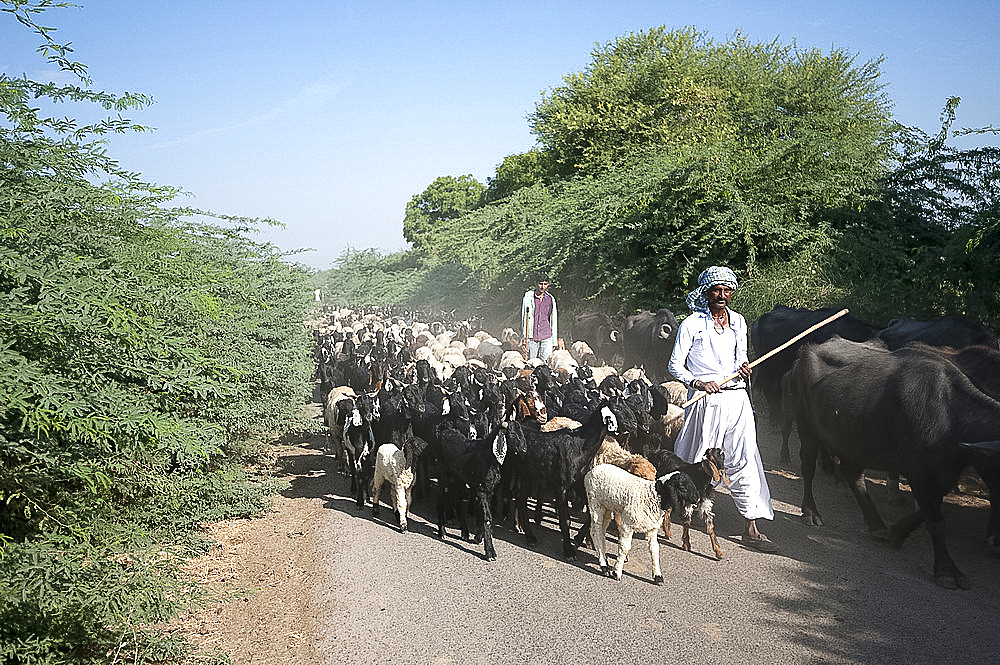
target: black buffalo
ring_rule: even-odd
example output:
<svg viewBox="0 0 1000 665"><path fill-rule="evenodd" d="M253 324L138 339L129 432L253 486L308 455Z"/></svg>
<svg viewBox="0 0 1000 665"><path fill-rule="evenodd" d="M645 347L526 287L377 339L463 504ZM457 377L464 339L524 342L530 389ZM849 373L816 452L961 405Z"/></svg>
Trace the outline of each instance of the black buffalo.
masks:
<svg viewBox="0 0 1000 665"><path fill-rule="evenodd" d="M876 326L857 319L850 314L846 314L811 333L806 337L764 361L754 369L752 381L755 391L765 399L772 420L779 420L782 389L781 384L782 377L791 369L800 348L806 343L821 343L836 335L854 341L865 341L876 335L880 329ZM771 311L760 316L750 327L750 341L757 357L761 357L812 326L837 313L839 309L825 308L815 310L792 308L778 304ZM781 446L781 461L786 463L791 460L786 437Z"/></svg>
<svg viewBox="0 0 1000 665"><path fill-rule="evenodd" d="M957 349L949 347L938 347L917 342L913 342L906 346L910 353L924 353L943 358L957 366L970 380L981 391L995 399L1000 400L1000 349L989 346L978 345Z"/></svg>
<svg viewBox="0 0 1000 665"><path fill-rule="evenodd" d="M574 341L578 340L586 342L592 349L598 363L610 364L617 355L622 355L622 335L619 327L615 325L611 317L607 314L596 312L583 312L574 316L572 329Z"/></svg>
<svg viewBox="0 0 1000 665"><path fill-rule="evenodd" d="M648 378L657 383L669 380L673 378L666 369L673 347L678 327L678 323L674 314L668 309L661 309L655 313L647 310L643 310L627 317L623 332L623 368L638 367L643 368Z"/></svg>
<svg viewBox="0 0 1000 665"><path fill-rule="evenodd" d="M921 342L933 346L945 346L959 349L976 345L981 345L998 348L998 339L995 333L974 320L962 315L951 315L932 321L920 321L910 318L894 320L878 334L890 350L897 349L911 342Z"/></svg>
<svg viewBox="0 0 1000 665"><path fill-rule="evenodd" d="M926 523L934 545L934 579L941 586L967 588L969 583L946 550L944 520L940 509L943 497L954 488L964 467L974 463L993 492L999 489L1000 456L995 451L1000 434L1000 402L981 391L957 365L939 354L908 348L890 351L875 343L856 343L836 337L822 344L803 346L788 378L791 406L800 437L804 491L802 504L803 520L815 525L822 524L812 491L817 455L821 448L839 457L842 474L848 479L869 531L898 547L919 524ZM897 472L906 476L920 510L887 528L866 490L864 469Z"/></svg>

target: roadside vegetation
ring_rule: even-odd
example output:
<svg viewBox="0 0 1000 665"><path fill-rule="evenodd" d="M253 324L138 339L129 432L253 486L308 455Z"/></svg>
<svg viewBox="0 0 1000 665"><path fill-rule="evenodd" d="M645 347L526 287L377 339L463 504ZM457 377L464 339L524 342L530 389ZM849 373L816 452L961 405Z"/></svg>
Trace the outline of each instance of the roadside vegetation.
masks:
<svg viewBox="0 0 1000 665"><path fill-rule="evenodd" d="M106 135L142 129L121 116L149 102L143 95L95 92L86 72L38 21L39 5L4 0L0 20L16 19L39 35L41 55L78 80L68 86L0 76L0 366L0 662L21 665L48 663L177 662L190 655L187 645L170 637L161 627L202 593L178 571L180 563L206 547L197 534L202 522L260 513L276 488L266 469L266 442L302 424L300 409L310 390L309 338L304 329L307 272L273 248L246 239L256 220L221 218L170 205L178 191L146 183L104 155ZM82 106L86 115L95 104L110 116L91 125L65 117Z"/></svg>
<svg viewBox="0 0 1000 665"><path fill-rule="evenodd" d="M734 305L751 320L780 303L798 307L849 306L856 315L880 324L890 317L969 313L994 328L1000 327L1000 202L998 184L998 148L984 145L997 129L958 129L959 97L942 100L941 126L930 133L895 122L879 60L860 62L847 50L802 49L778 42L754 43L739 34L722 43L691 27L672 31L662 27L627 34L594 49L590 64L541 96L528 120L539 143L530 152L507 156L487 183L479 184L470 176L440 176L407 205L403 229L414 249L399 253L351 252L314 278L333 302L367 303L370 291L356 275L379 275L378 304L424 304L428 294L438 294L442 310L460 306L500 326L516 311L518 299L540 269L550 274L565 304L619 315L665 306L683 313L683 298L706 266L719 263L734 267L743 280ZM426 288L447 281L449 289Z"/></svg>

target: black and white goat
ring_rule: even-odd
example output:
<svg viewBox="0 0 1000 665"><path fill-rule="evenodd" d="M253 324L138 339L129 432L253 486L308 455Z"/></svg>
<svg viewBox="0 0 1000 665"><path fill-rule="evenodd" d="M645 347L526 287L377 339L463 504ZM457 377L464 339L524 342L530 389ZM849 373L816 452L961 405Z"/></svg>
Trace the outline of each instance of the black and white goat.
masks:
<svg viewBox="0 0 1000 665"><path fill-rule="evenodd" d="M651 451L647 457L654 466L659 477L679 470L691 478L698 490L698 498L693 510L684 513L683 524L682 546L685 551L691 551L689 532L693 515L698 514L704 521L716 558L721 559L723 554L716 537L714 528L713 496L715 487L720 481L728 485L729 481L724 472L725 465L724 454L720 447L707 450L702 460L694 463L687 463L675 453L665 450ZM667 539L670 539L669 520L664 525Z"/></svg>

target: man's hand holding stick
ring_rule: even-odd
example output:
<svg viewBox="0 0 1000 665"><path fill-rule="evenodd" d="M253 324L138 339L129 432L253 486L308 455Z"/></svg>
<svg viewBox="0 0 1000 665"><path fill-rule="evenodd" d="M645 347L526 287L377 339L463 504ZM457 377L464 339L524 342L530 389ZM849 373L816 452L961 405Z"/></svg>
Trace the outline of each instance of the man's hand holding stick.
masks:
<svg viewBox="0 0 1000 665"><path fill-rule="evenodd" d="M741 377L745 379L749 377L753 367L783 350L820 328L847 314L850 310L844 309L803 331L786 342L748 364L744 364L737 372L725 378L720 382L700 382L705 387L711 390L701 390L681 406L685 409L706 396L710 392L718 392L722 386L734 379Z"/></svg>

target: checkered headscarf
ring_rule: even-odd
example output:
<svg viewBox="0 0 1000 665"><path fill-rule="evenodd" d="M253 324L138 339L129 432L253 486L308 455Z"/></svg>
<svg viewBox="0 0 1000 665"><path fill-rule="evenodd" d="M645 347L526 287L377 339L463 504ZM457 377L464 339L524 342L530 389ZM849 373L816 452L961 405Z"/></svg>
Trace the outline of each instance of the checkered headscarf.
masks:
<svg viewBox="0 0 1000 665"><path fill-rule="evenodd" d="M721 284L735 290L738 285L736 274L730 268L719 266L712 266L701 273L698 282L698 287L689 293L686 299L686 304L694 311L708 312L708 304L704 293L713 286Z"/></svg>

